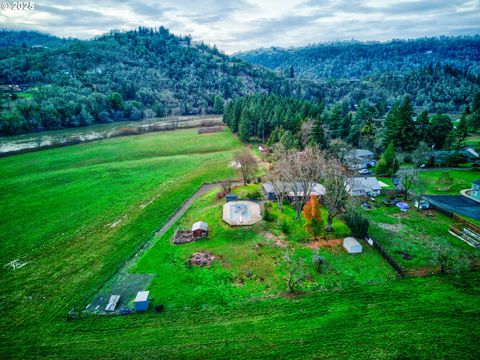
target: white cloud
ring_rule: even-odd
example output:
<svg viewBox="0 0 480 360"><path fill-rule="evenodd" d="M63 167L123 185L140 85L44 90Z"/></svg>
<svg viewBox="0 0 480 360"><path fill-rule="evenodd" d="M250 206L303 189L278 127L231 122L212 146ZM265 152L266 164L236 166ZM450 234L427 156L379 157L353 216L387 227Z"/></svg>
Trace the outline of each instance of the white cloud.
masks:
<svg viewBox="0 0 480 360"><path fill-rule="evenodd" d="M202 40L210 44L215 44L221 49L229 53L253 48L275 46L299 46L317 42L351 39L366 40L387 40L393 38L406 38L439 35L459 35L480 33L480 0L394 0L390 1L378 0L241 0L234 1L200 0L165 0L161 1L109 0L101 1L45 0L35 4L35 8L32 12L8 11L0 10L0 23L6 28L39 30L60 36L86 38L101 34L113 29L131 29L140 26L164 26L177 34L191 34L195 40Z"/></svg>

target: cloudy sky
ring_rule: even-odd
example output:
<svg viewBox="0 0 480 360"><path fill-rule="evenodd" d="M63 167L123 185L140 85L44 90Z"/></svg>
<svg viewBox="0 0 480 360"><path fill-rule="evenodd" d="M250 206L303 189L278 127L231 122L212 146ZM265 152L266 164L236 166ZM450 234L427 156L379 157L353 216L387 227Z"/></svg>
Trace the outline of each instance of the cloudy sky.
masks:
<svg viewBox="0 0 480 360"><path fill-rule="evenodd" d="M480 34L480 0L284 0L164 0L160 1L118 0L52 0L34 1L33 11L0 10L0 27L14 29L33 29L68 37L89 38L112 29L131 29L140 25L156 27L163 25L176 34L191 34L195 40L202 40L223 50L228 53L262 47L279 46L286 47L326 41L355 39L360 40L388 40L394 38L413 38L427 36ZM14 0L0 0L11 4Z"/></svg>

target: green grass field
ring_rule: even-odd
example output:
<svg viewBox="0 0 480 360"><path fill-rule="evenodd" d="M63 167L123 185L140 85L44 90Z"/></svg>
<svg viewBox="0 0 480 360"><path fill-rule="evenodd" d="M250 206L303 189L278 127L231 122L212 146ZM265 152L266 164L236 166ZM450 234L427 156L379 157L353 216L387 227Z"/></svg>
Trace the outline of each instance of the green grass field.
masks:
<svg viewBox="0 0 480 360"><path fill-rule="evenodd" d="M420 172L420 178L424 181L426 185L425 190L425 194L452 194L459 195L461 190L471 188L471 183L472 181L480 179L480 171L474 170L426 170ZM453 178L453 182L452 186L447 189L443 189L438 183L438 181L443 173L447 172Z"/></svg>
<svg viewBox="0 0 480 360"><path fill-rule="evenodd" d="M413 207L404 214L396 207L388 207L378 202L371 210L364 210L364 214L371 220L370 233L394 259L397 263L407 270L411 271L431 268L433 269L438 266L436 251L437 245L443 246L448 251L448 255L454 263L463 264L469 264L473 261L478 259L479 251L475 249L448 233L448 228L457 222L442 214L434 211L417 212Z"/></svg>
<svg viewBox="0 0 480 360"><path fill-rule="evenodd" d="M0 160L0 358L86 358L326 358L387 359L478 358L480 346L474 335L480 331L480 274L476 272L456 275L398 280L373 250L369 249L360 262L329 250L323 253L331 265L324 277L329 286L322 286L322 277L312 279L305 290L314 290L299 296L284 296L281 267L275 268L273 257L279 255L276 248L261 247L262 257L251 245L265 241L254 232L229 232L228 228L212 229L213 240L174 248L163 238L139 261L136 271L158 271L152 287L156 297L168 306L162 314L150 313L119 317L93 317L67 322L66 313L75 305L86 305L95 293L153 231L205 181L219 180L232 173L227 165L233 153L242 146L229 132L198 135L194 129L114 139L14 156ZM209 269L194 269L197 274L190 275L182 268L185 255L194 248L204 245L223 253L226 261ZM223 285L232 284L231 277L242 273L246 265L254 270L255 280L245 280L243 287L232 286L232 295L222 302L222 294L210 297L208 290L225 273ZM210 193L200 200L212 203L208 210L198 201L180 221L186 224L198 216L215 217L218 205ZM301 223L290 223L286 240L307 256L311 250L304 246ZM15 271L3 265L15 259L28 263ZM280 236L279 224L258 224ZM344 226L337 220L335 226L339 236L348 233ZM179 287L178 293L169 286L180 281L191 281ZM278 275L271 279L259 273L265 269ZM198 273L203 270L210 271L212 283L203 283L210 278ZM171 265L172 259L178 259L177 268ZM196 296L187 293L191 288L196 289Z"/></svg>
<svg viewBox="0 0 480 360"><path fill-rule="evenodd" d="M299 291L311 291L357 284L369 284L383 282L395 278L395 273L374 249L365 246L365 252L354 256L346 253L339 245L332 247L320 247L320 254L326 258L328 263L320 274L315 271L312 262L313 250L307 246L308 236L303 227L303 221L294 221L294 208L286 206L282 215L274 205L273 215L275 219L270 222L262 221L252 226L240 227L231 227L222 221L222 210L225 200L216 198L215 190L197 200L178 223L181 228L190 228L192 223L201 220L209 223L209 237L193 243L178 245L170 243L176 226L172 227L138 263L134 272L148 274L157 274L150 289L155 300L169 307L188 308L220 305L231 306L235 303L279 295L287 292L287 266L284 260L285 246L293 247L296 257L304 257L307 274L307 280L300 286ZM207 251L213 254L216 258L210 268L191 267L187 265L188 260L193 252ZM343 238L350 232L344 224L337 220L334 225L336 231L335 238ZM284 235L276 219L285 219L288 223L289 233ZM242 193L245 187L240 187L236 192ZM249 185L251 189L258 185ZM276 241L282 242L279 247Z"/></svg>

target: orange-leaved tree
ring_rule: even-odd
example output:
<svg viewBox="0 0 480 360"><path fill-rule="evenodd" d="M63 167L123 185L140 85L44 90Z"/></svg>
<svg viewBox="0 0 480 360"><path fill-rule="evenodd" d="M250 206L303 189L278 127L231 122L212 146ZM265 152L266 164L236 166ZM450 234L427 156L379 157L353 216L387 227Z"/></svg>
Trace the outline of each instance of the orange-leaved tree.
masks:
<svg viewBox="0 0 480 360"><path fill-rule="evenodd" d="M311 195L310 199L308 200L303 209L302 212L303 215L306 220L306 222L304 226L307 232L313 237L317 237L321 233L322 227L323 222L321 214L321 206L319 201L317 195Z"/></svg>

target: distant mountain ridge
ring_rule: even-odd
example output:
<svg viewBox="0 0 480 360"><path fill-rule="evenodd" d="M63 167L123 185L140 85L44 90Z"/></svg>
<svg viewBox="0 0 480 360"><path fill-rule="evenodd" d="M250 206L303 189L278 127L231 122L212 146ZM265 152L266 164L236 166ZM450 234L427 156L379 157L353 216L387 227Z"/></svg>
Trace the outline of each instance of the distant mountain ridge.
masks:
<svg viewBox="0 0 480 360"><path fill-rule="evenodd" d="M282 75L308 80L313 80L327 88L325 92L327 101L343 100L352 105L366 98L376 103L386 100L389 105L405 96L410 97L414 105L423 107L432 112L460 112L466 104L473 100L473 96L480 91L480 35L473 36L423 38L411 40L395 40L388 42L362 42L354 41L319 44L304 47L283 49L279 48L259 49L236 54L236 57L252 64L273 70Z"/></svg>
<svg viewBox="0 0 480 360"><path fill-rule="evenodd" d="M40 46L53 45L64 42L72 40L73 39L65 39L61 38L45 33L35 31L15 30L9 30L5 29L0 31L0 47L17 46Z"/></svg>
<svg viewBox="0 0 480 360"><path fill-rule="evenodd" d="M350 41L314 44L303 47L281 49L277 47L259 49L238 53L234 56L251 63L260 65L276 70L284 70L293 66L296 76L309 79L332 79L356 77L362 78L384 72L400 72L430 65L450 65L474 75L480 75L480 35L473 36L420 38L411 40L394 40L387 42L368 42Z"/></svg>
<svg viewBox="0 0 480 360"><path fill-rule="evenodd" d="M238 59L229 57L214 47L195 42L188 36L176 36L163 27L157 29L141 27L136 30L122 32L114 31L90 40L60 39L33 32L0 32L0 42L14 45L0 47L0 84L27 84L32 98L18 98L12 93L12 101L1 101L0 131L7 134L57 128L82 126L94 123L136 119L168 115L212 113L223 113L224 100L255 93L271 93L279 95L318 99L322 87L314 83L284 78L267 69L255 67ZM47 46L28 46L41 42Z"/></svg>

